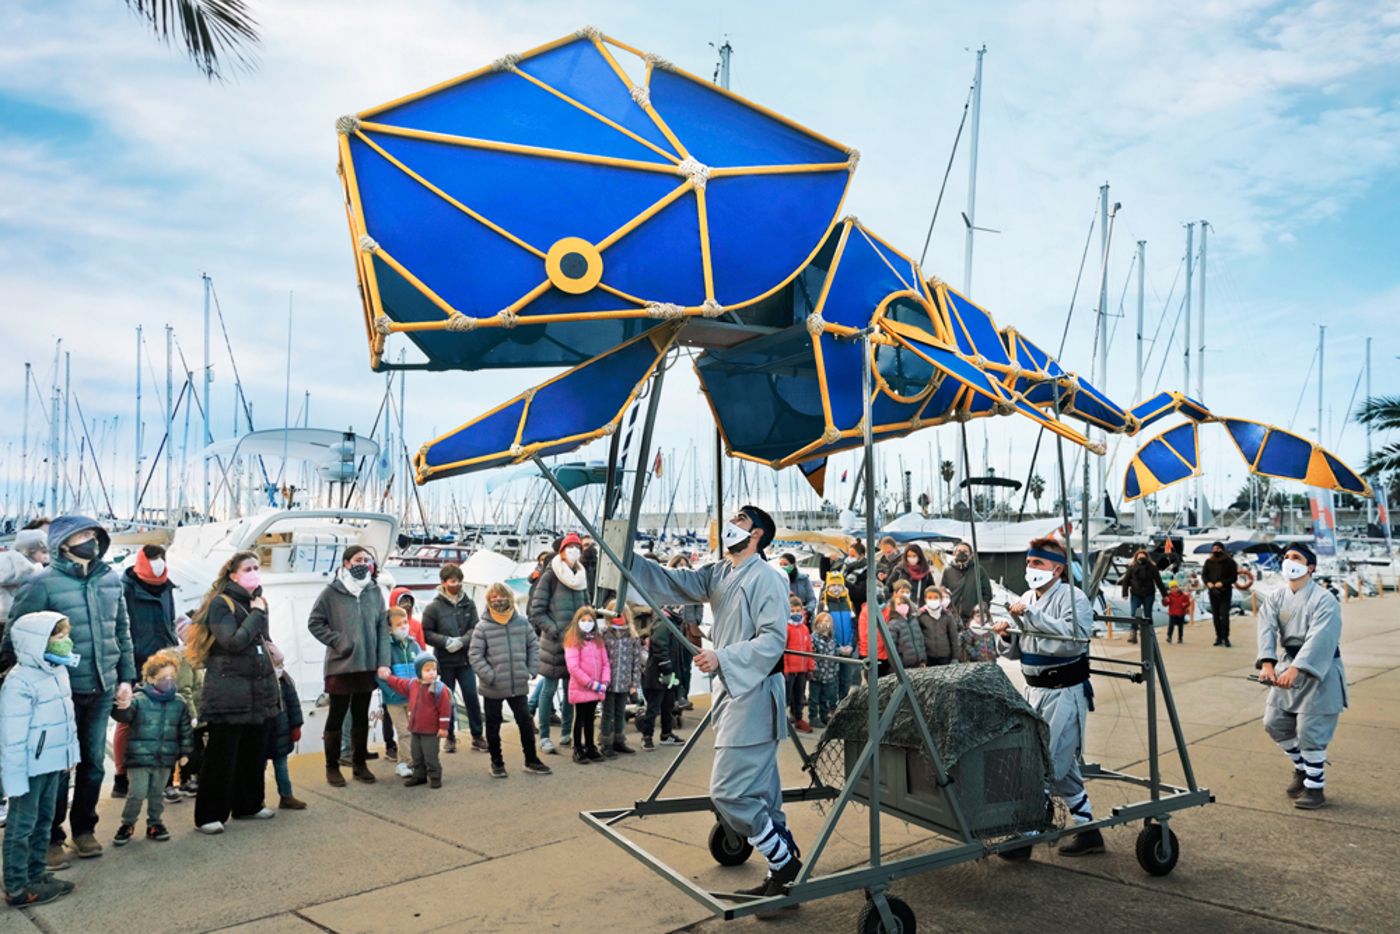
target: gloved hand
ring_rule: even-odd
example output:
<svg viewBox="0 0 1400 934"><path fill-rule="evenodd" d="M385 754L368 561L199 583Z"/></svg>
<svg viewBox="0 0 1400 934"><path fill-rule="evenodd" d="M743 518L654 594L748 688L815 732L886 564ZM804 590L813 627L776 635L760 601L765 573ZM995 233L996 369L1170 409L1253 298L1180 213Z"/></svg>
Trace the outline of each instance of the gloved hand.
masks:
<svg viewBox="0 0 1400 934"><path fill-rule="evenodd" d="M301 727L296 727L291 730L291 739L293 743L299 743L302 733Z"/></svg>
<svg viewBox="0 0 1400 934"><path fill-rule="evenodd" d="M678 676L672 673L667 680L666 687L673 688L677 687L680 682Z"/></svg>
<svg viewBox="0 0 1400 934"><path fill-rule="evenodd" d="M594 681L591 685L591 690L595 692L605 692L607 685L600 681Z"/></svg>
<svg viewBox="0 0 1400 934"><path fill-rule="evenodd" d="M446 648L449 653L454 653L460 651L464 643L460 637L450 637L446 642Z"/></svg>

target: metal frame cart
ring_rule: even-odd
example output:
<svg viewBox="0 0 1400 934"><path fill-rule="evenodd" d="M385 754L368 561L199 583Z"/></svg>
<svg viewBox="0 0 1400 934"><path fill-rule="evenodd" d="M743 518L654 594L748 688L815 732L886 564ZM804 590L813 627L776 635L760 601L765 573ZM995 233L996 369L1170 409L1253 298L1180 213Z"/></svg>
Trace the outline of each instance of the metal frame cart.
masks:
<svg viewBox="0 0 1400 934"><path fill-rule="evenodd" d="M962 805L959 786L940 756L898 653L889 652L896 686L882 710L878 691L868 691L868 738L849 766L841 788L823 782L799 737L791 736L810 779L807 785L783 788L783 803L834 801L796 879L786 895L766 898L705 889L628 838L619 825L627 819L715 810L708 796L667 796L663 793L708 726L713 712L708 711L647 797L628 806L581 811L580 819L726 921L862 889L867 899L856 924L859 932L914 932L916 923L912 908L889 892L894 882L909 876L995 855L1010 860L1028 859L1035 843L1053 843L1067 834L1142 821L1135 853L1145 872L1165 876L1175 867L1181 850L1168 822L1173 812L1213 802L1211 793L1197 784L1165 669L1150 619L1114 620L1138 628L1140 653L1137 661L1090 655L1093 675L1131 681L1145 686L1149 775L1141 777L1086 763L1085 780L1116 781L1146 789L1146 799L1114 808L1109 815L1086 824L993 840L978 839ZM892 802L882 794L880 741L906 702L917 725L933 776L921 793L917 812L900 806L901 793ZM853 799L867 806L869 815L869 853L867 865L821 874L816 871L845 808ZM886 860L882 854L880 824L882 812L921 826L952 840L954 845L932 852ZM659 625L673 626L664 612L632 575L629 566L607 543L540 457L534 459L541 472L640 599L653 608ZM709 837L710 854L720 865L738 866L750 858L751 846L717 819ZM1159 702L1169 721L1185 780L1184 788L1162 782L1157 719ZM870 465L873 442L870 430L871 369L868 332L864 334L865 457ZM869 616L888 646L894 643L880 609L874 574L867 577ZM873 470L863 470L867 541L875 542L875 498ZM663 367L654 378L640 463L645 463ZM866 667L872 684L878 677L876 653L866 660L841 658L839 662ZM634 536L639 497L634 497L628 537ZM944 816L935 822L926 816L931 808ZM1063 501L1064 471L1061 451L1060 478ZM965 424L962 455L967 459Z"/></svg>

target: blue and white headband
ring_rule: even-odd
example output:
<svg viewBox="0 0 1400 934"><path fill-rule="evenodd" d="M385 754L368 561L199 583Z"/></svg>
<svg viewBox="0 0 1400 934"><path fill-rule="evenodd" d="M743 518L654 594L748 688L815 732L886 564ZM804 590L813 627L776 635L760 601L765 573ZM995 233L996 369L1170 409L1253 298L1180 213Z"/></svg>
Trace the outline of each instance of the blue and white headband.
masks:
<svg viewBox="0 0 1400 934"><path fill-rule="evenodd" d="M1057 552L1036 548L1029 548L1026 553L1027 558L1038 558L1062 565L1068 564L1065 556Z"/></svg>

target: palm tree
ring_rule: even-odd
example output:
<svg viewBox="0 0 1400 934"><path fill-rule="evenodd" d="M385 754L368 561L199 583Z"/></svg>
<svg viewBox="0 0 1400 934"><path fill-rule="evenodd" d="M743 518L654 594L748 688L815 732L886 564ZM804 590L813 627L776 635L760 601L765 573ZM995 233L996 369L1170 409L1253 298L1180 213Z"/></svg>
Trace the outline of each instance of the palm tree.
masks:
<svg viewBox="0 0 1400 934"><path fill-rule="evenodd" d="M1375 485L1385 489L1392 503L1400 498L1400 441L1393 442L1373 451L1363 468L1363 472ZM1377 396L1367 398L1358 407L1353 416L1357 422L1373 430L1388 431L1400 430L1400 396Z"/></svg>
<svg viewBox="0 0 1400 934"><path fill-rule="evenodd" d="M144 20L160 40L169 44L173 33L178 34L188 56L209 80L224 80L227 66L236 69L251 69L254 63L249 49L259 41L257 25L246 0L125 0L127 7Z"/></svg>
<svg viewBox="0 0 1400 934"><path fill-rule="evenodd" d="M955 475L955 469L953 461L944 459L940 465L940 474L947 488L947 501L950 507L952 506L954 501L952 491L952 481Z"/></svg>
<svg viewBox="0 0 1400 934"><path fill-rule="evenodd" d="M1028 486L1029 491L1035 500L1037 513L1040 513L1040 502L1045 490L1045 480L1037 473L1032 475L1029 481Z"/></svg>

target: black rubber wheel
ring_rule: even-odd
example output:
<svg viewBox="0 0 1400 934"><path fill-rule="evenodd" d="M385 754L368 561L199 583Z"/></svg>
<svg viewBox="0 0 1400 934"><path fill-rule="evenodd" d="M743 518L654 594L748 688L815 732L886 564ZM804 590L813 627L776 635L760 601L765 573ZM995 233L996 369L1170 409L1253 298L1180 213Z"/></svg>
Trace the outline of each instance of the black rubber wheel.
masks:
<svg viewBox="0 0 1400 934"><path fill-rule="evenodd" d="M907 903L896 897L886 896L888 907L896 925L893 931L884 925L873 900L867 899L860 913L857 924L857 934L916 934L916 921L914 913Z"/></svg>
<svg viewBox="0 0 1400 934"><path fill-rule="evenodd" d="M710 854L719 865L730 867L740 866L748 860L753 852L753 847L746 839L729 829L724 823L717 821L710 832L708 843Z"/></svg>
<svg viewBox="0 0 1400 934"><path fill-rule="evenodd" d="M1180 853L1177 837L1170 829L1155 822L1144 827L1137 837L1136 846L1136 855L1139 863L1146 872L1154 876L1165 876L1171 873L1176 866ZM1169 841L1170 855L1164 858L1162 851L1163 840Z"/></svg>
<svg viewBox="0 0 1400 934"><path fill-rule="evenodd" d="M1003 860L1010 862L1024 862L1029 861L1032 857L1033 846L1030 843L1020 847L998 851L996 855Z"/></svg>

